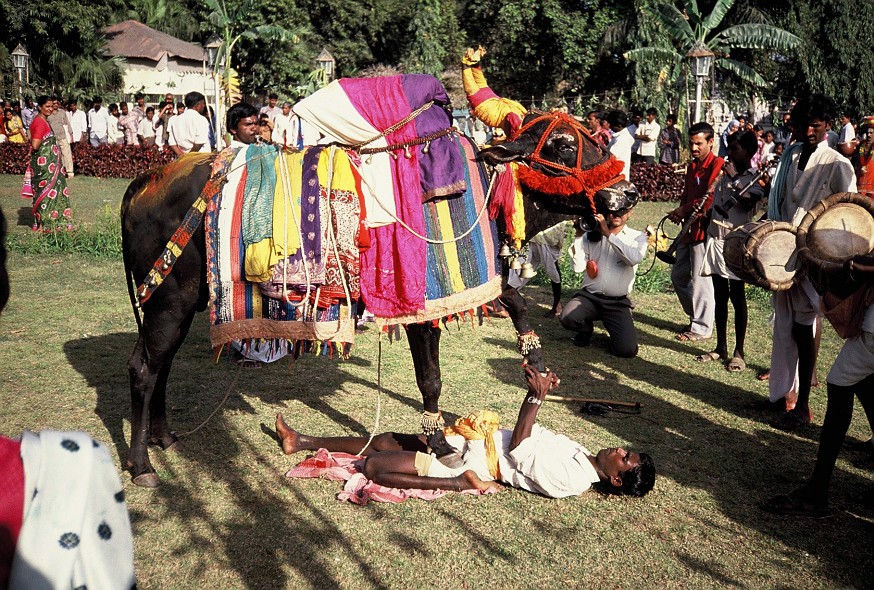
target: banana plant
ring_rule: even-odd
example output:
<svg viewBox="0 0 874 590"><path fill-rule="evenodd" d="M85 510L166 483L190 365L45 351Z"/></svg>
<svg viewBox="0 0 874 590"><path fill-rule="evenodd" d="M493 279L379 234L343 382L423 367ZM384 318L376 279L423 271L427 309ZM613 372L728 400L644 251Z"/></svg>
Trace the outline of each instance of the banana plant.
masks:
<svg viewBox="0 0 874 590"><path fill-rule="evenodd" d="M768 83L750 66L731 57L732 49L754 49L787 52L797 47L802 42L798 37L778 27L762 23L742 23L725 26L725 18L736 0L717 0L710 14L703 14L699 9L697 0L682 0L680 9L674 4L662 2L648 6L644 9L658 22L669 37L670 47L640 47L626 51L623 55L629 61L655 60L663 64L663 71L668 78L677 80L682 73L687 53L694 47L705 47L715 54L714 66L730 73L747 83L760 87Z"/></svg>

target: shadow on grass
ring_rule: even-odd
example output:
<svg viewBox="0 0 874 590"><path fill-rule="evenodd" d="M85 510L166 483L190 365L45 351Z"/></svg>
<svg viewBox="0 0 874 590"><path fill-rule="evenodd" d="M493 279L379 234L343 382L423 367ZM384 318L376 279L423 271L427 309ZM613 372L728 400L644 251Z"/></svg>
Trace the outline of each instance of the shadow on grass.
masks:
<svg viewBox="0 0 874 590"><path fill-rule="evenodd" d="M201 424L230 389L232 395L207 425L194 436L186 438L175 457L155 449L149 450L162 478L162 486L154 491L156 500L146 507L130 506L134 528L145 532L160 526L161 519L184 520L185 542L173 537L174 556L196 563L203 562L197 554L219 548L227 565L245 582L245 588L288 587L286 568L291 566L314 587L341 587L344 582L332 576L326 549L340 547L373 588L385 587L364 556L357 553L327 516L295 487L281 484L270 456L279 451L268 425L261 423L264 437L238 431L233 416L237 413L256 415L253 399L280 406L294 398L339 426L361 435L369 434L368 427L333 406L331 397L353 385L374 391L378 383L349 374L343 364L370 365L370 361L354 357L348 361L331 361L310 356L296 360L291 367L288 359L257 369L239 369L224 356L215 363L207 346L207 315L199 314L175 359L168 386L167 405L169 425L182 433ZM122 466L126 463L129 448L124 429L131 418L127 360L136 343L135 333L113 333L68 341L63 346L68 361L97 393L95 412L109 433ZM207 497L195 492L207 485L229 490L232 515L215 515ZM417 417L422 408L418 390L408 395L382 384L383 394L412 409L409 415ZM277 507L289 502L288 493L301 511L278 518ZM252 470L270 474L271 481L252 480ZM413 539L398 539L398 543L414 544ZM272 424L273 416L259 416Z"/></svg>
<svg viewBox="0 0 874 590"><path fill-rule="evenodd" d="M607 337L599 323L591 346L582 349L572 345L560 323L545 323L538 329L548 365L562 378L562 395L642 402L642 416L584 417L653 456L660 474L689 489L697 488L711 494L720 512L735 522L761 532L797 551L816 556L822 565L822 576L835 584L866 588L874 575L874 568L846 558L872 539L874 523L840 510L842 497L871 485L871 480L841 468L840 462L833 478L832 495L836 516L825 521L773 516L758 509L756 502L798 486L812 469L818 446L819 428L810 427L795 434L782 433L766 425L767 413L749 408L751 403L762 399L762 395L744 386L746 378L752 386L754 375L747 371L744 377L727 374L724 382L697 373L695 360L673 362L674 353L689 356L693 349L673 340L674 324L635 312L642 354L635 359L620 359L607 354ZM719 563L701 563L678 548L677 559L712 579L733 585L738 582L721 570ZM691 407L703 404L708 410L694 411L674 404L626 383L640 382L690 400ZM489 361L494 375L511 386L519 387L510 363L501 359ZM586 439L584 424L580 433L567 433L595 452L594 442ZM748 421L740 431L725 424L738 419ZM531 303L545 304L542 295ZM531 305L531 313L538 314L538 305ZM665 364L648 359L658 356Z"/></svg>

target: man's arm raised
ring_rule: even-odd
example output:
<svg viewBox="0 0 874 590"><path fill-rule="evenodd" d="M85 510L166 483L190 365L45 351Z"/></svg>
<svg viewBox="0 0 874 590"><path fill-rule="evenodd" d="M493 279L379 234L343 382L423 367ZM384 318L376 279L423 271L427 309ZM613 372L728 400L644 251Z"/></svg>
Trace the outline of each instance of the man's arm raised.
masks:
<svg viewBox="0 0 874 590"><path fill-rule="evenodd" d="M560 381L557 376L547 368L545 373L541 373L534 367L526 364L524 368L528 385L528 390L519 412L518 418L511 437L510 450L514 449L530 436L538 412L547 393L557 388Z"/></svg>

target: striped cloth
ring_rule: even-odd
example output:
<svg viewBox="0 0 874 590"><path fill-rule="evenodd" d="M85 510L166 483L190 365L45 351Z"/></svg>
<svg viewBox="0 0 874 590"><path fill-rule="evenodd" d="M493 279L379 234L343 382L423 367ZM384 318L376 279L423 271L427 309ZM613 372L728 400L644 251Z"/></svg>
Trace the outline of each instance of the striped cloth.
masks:
<svg viewBox="0 0 874 590"><path fill-rule="evenodd" d="M252 184L248 182L249 172L255 169L263 180L264 157L258 146L243 146L237 144L227 149L236 151L236 155L226 169L228 183L209 203L204 219L207 249L207 273L211 325L210 336L212 347L218 347L236 340L290 340L296 352L314 349L321 353L347 355L354 338L353 306L337 299L323 300L314 308L312 304L298 307L287 301L266 296L261 291L258 283L246 281L244 274L247 244L244 239L243 222L246 191ZM327 189L320 175L316 185L322 187L313 196L314 207L328 211ZM260 225L254 230L257 234L270 235L276 230L272 219L264 223L273 230ZM328 226L324 223L320 229L307 233L304 247L315 242L310 233L321 233L323 238ZM292 211L299 216L302 209L299 198L292 197ZM343 193L343 205L357 205L357 201ZM286 157L306 160L306 151ZM352 214L356 222L345 226L357 229L357 214ZM311 178L303 174L296 176L307 183ZM325 268L325 260L318 260L315 264ZM330 150L323 150L320 155L328 158ZM298 217L289 227L302 223ZM300 162L288 165L302 167ZM276 165L276 157L268 159ZM353 300L359 295L351 292ZM320 247L319 258L324 253ZM344 152L336 150L342 157ZM341 263L351 262L345 259Z"/></svg>

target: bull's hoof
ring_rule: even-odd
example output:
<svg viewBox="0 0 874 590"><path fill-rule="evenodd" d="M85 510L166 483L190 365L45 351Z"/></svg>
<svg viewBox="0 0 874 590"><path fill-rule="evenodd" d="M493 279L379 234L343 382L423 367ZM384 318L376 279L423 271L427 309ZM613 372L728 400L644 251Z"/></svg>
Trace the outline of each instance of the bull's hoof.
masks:
<svg viewBox="0 0 874 590"><path fill-rule="evenodd" d="M175 432L171 432L170 434L162 437L154 437L150 438L149 443L152 446L156 446L165 451L178 451L182 449L182 444Z"/></svg>
<svg viewBox="0 0 874 590"><path fill-rule="evenodd" d="M154 472L149 473L144 473L133 477L132 482L139 487L152 488L160 487L161 483L159 476Z"/></svg>

